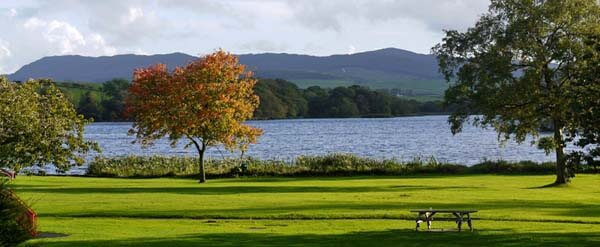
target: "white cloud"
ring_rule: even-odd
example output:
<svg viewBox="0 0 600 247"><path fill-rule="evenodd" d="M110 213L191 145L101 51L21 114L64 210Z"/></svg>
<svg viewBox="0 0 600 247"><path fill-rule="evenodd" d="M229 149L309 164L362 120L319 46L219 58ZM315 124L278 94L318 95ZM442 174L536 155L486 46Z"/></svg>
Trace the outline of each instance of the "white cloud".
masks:
<svg viewBox="0 0 600 247"><path fill-rule="evenodd" d="M9 16L11 17L15 17L17 14L17 10L13 8L11 8L8 13Z"/></svg>
<svg viewBox="0 0 600 247"><path fill-rule="evenodd" d="M108 55L112 55L117 53L117 49L107 43L103 37L99 34L91 32L83 32L75 26L69 22L55 19L45 19L36 17L26 18L11 17L7 16L4 17L0 16L0 23L3 23L0 30L0 73L12 73L25 64L32 62L45 56L71 54L76 54L93 56Z"/></svg>
<svg viewBox="0 0 600 247"><path fill-rule="evenodd" d="M297 1L289 0L288 3L293 10L296 18L300 23L308 27L320 30L333 30L338 32L352 28L345 24L353 20L360 19L371 22L374 25L387 21L401 19L409 19L420 22L427 26L431 31L439 31L442 29L463 29L474 23L478 16L486 10L490 0L382 0L378 1L364 0L333 0L327 1L311 0Z"/></svg>
<svg viewBox="0 0 600 247"><path fill-rule="evenodd" d="M92 49L90 50L96 51L98 55L112 55L116 54L117 50L117 49L113 47L108 45L102 36L96 33L95 33L88 35L89 45L90 45Z"/></svg>
<svg viewBox="0 0 600 247"><path fill-rule="evenodd" d="M129 23L132 23L139 19L143 18L144 15L143 10L144 9L137 7L133 8L129 8L129 15L128 17Z"/></svg>
<svg viewBox="0 0 600 247"><path fill-rule="evenodd" d="M32 32L41 34L44 40L58 49L58 54L65 54L72 53L78 46L84 46L86 42L83 36L76 28L65 22L55 20L47 21L41 20L37 18L29 18L23 25L25 29Z"/></svg>
<svg viewBox="0 0 600 247"><path fill-rule="evenodd" d="M12 53L10 49L7 47L9 46L8 42L4 41L5 40L0 39L0 75L6 69L4 66L9 60L12 55Z"/></svg>
<svg viewBox="0 0 600 247"><path fill-rule="evenodd" d="M1 39L0 40L0 58L3 58L12 56L12 54L8 47L8 43L5 41Z"/></svg>
<svg viewBox="0 0 600 247"><path fill-rule="evenodd" d="M143 53L148 54L182 52L197 55L221 47L236 53L274 52L307 53L314 55L339 54L394 47L425 53L443 37L442 29L463 29L473 24L479 15L486 11L489 0L278 0L115 0L89 1L67 0L0 0L0 38L5 41L2 52L10 51L10 60L5 54L0 62L0 72L11 72L26 64L48 55L74 54L98 56L118 53Z"/></svg>
<svg viewBox="0 0 600 247"><path fill-rule="evenodd" d="M50 46L52 50L59 54L67 54L84 53L90 55L107 55L116 53L116 49L107 45L102 36L96 33L92 33L84 37L78 29L66 22L55 20L46 21L36 18L31 18L24 22L23 26L25 29L33 34L37 34L41 35L44 41Z"/></svg>
<svg viewBox="0 0 600 247"><path fill-rule="evenodd" d="M282 52L286 50L287 50L288 46L287 45L282 43L278 43L268 40L256 40L258 41L253 41L244 43L239 46L242 50L245 50L251 52L256 52L254 51L263 52Z"/></svg>
<svg viewBox="0 0 600 247"><path fill-rule="evenodd" d="M349 45L348 48L348 52L346 53L350 55L355 53L356 51L356 47L352 45Z"/></svg>
<svg viewBox="0 0 600 247"><path fill-rule="evenodd" d="M115 4L97 4L84 5L85 10L89 12L89 28L95 32L103 35L111 44L135 49L139 44L146 41L161 38L169 29L169 22L160 17L156 11L148 10L142 5L137 6L125 1L119 2L111 2Z"/></svg>

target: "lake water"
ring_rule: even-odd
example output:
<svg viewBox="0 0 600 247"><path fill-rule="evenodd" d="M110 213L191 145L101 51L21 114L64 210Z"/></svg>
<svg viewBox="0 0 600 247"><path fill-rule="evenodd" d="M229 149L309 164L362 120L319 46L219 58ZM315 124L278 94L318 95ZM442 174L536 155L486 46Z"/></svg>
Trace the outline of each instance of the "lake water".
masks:
<svg viewBox="0 0 600 247"><path fill-rule="evenodd" d="M421 116L412 117L377 119L311 119L250 121L249 124L264 129L264 134L259 139L257 144L251 146L246 155L262 159L280 159L289 160L301 155L319 155L331 153L349 153L367 157L380 158L392 158L400 160L408 160L433 157L440 161L471 165L485 160L496 160L501 159L511 161L529 160L536 161L551 161L553 156L546 156L544 152L526 142L520 145L510 141L501 147L493 130L465 126L463 132L455 136L451 134L446 116ZM154 146L143 148L138 144L132 144L134 137L126 134L132 123L95 123L86 127L85 136L99 143L105 156L140 155L165 155L174 156L178 155L193 156L198 155L193 148L183 149L183 142L176 148L172 148L167 140L158 141ZM222 147L210 148L207 152L208 157L219 158L230 155Z"/></svg>

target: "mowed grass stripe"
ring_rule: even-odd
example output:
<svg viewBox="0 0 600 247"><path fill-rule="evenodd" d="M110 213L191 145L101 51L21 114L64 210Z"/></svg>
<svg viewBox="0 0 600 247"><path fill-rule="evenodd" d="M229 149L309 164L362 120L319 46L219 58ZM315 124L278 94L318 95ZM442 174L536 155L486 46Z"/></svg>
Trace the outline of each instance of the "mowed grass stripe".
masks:
<svg viewBox="0 0 600 247"><path fill-rule="evenodd" d="M128 179L65 177L19 177L15 183L16 189L21 197L33 202L33 207L41 217L101 217L199 219L411 219L415 216L408 210L416 208L460 208L481 210L475 216L482 219L505 221L542 222L600 223L600 191L597 187L600 177L595 175L579 175L570 187L538 188L553 181L553 176L514 176L475 175L467 176L383 177L325 178L252 178L211 180L206 184L199 184L191 179Z"/></svg>
<svg viewBox="0 0 600 247"><path fill-rule="evenodd" d="M222 220L212 221L181 219L177 220L102 218L87 219L75 218L41 218L40 224L43 231L65 233L70 235L62 238L38 239L29 241L22 246L42 246L59 247L82 246L265 246L431 246L596 246L600 241L600 225L592 225L584 227L575 224L506 222L490 221L476 221L474 232L414 232L414 222L393 220L269 220ZM449 222L435 222L434 227L447 229L454 226Z"/></svg>

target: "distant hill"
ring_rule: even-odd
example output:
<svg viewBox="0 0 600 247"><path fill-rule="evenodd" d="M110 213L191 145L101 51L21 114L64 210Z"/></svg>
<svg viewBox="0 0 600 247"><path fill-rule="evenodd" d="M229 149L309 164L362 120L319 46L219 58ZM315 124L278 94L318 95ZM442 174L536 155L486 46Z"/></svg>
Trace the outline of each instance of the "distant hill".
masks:
<svg viewBox="0 0 600 247"><path fill-rule="evenodd" d="M306 55L265 53L261 54L249 54L239 55L240 62L247 65L258 77L269 78L282 78L293 82L302 87L317 85L324 87L346 86L356 84L368 86L374 88L400 89L399 93L411 95L440 95L446 87L446 83L442 79L438 71L437 61L433 55L419 54L404 50L392 48L378 50L347 55L335 55L322 57ZM51 78L57 81L92 82L102 82L115 78L122 78L131 79L134 68L146 67L158 63L165 63L170 69L187 64L196 57L181 53L159 55L122 55L98 57L87 57L74 55L45 57L23 67L13 74L9 75L10 80L26 80L30 78Z"/></svg>
<svg viewBox="0 0 600 247"><path fill-rule="evenodd" d="M146 67L158 63L165 63L170 69L184 64L196 58L182 53L172 53L174 54L156 55L149 56L141 55L133 55L129 54L123 55L95 57L89 57L76 55L56 56L44 57L30 64L24 66L13 74L9 75L9 79L23 81L32 78L51 78L57 81L90 82L104 82L116 78L120 78L131 79L134 68Z"/></svg>

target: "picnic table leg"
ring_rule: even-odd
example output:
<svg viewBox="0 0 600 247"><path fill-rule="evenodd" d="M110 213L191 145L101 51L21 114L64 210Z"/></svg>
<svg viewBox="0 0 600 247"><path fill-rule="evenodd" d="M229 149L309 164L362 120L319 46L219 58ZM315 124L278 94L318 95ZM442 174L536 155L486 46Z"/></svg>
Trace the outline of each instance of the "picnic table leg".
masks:
<svg viewBox="0 0 600 247"><path fill-rule="evenodd" d="M457 228L458 226L458 232L461 232L462 228L462 220L463 222L462 214L460 213L453 213L453 214L456 218Z"/></svg>
<svg viewBox="0 0 600 247"><path fill-rule="evenodd" d="M471 214L467 213L467 221L469 228L471 232L473 231L471 217L470 219L470 215Z"/></svg>
<svg viewBox="0 0 600 247"><path fill-rule="evenodd" d="M425 213L426 217L427 224L428 226L428 230L431 230L432 223L433 219L433 217L435 214L435 212L427 212L429 213Z"/></svg>
<svg viewBox="0 0 600 247"><path fill-rule="evenodd" d="M418 215L416 221L416 226L415 230L418 231L420 226L420 223L424 221L421 220L422 216L422 213L418 213Z"/></svg>

